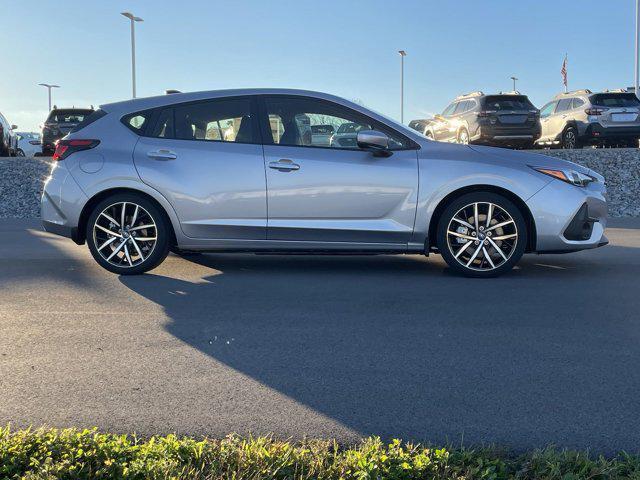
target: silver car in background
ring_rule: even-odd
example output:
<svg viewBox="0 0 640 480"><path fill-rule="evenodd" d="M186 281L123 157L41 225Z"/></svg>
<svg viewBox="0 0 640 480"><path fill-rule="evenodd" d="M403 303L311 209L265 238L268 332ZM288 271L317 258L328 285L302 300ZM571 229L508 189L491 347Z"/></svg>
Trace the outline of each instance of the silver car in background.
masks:
<svg viewBox="0 0 640 480"><path fill-rule="evenodd" d="M635 94L621 89L594 93L587 89L560 94L540 109L541 127L541 135L537 143L543 146L557 145L566 149L581 148L588 145L637 147L640 136L640 102Z"/></svg>
<svg viewBox="0 0 640 480"><path fill-rule="evenodd" d="M569 252L605 245L606 207L604 177L579 165L541 155L493 148L433 142L409 128L347 100L317 92L275 89L249 89L165 95L104 105L56 145L53 168L42 195L42 217L45 230L69 237L79 244L87 243L95 260L106 269L119 274L138 274L154 268L172 251L306 253L440 253L453 271L475 277L495 276L511 269L525 252ZM313 125L331 125L337 133L346 124L345 130L356 130L353 143L314 141Z"/></svg>

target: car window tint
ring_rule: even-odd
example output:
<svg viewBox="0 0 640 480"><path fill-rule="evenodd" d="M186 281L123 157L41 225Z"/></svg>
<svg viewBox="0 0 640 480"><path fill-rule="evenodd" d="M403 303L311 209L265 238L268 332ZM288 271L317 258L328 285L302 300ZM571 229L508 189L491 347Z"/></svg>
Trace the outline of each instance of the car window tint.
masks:
<svg viewBox="0 0 640 480"><path fill-rule="evenodd" d="M640 102L634 93L604 93L602 94L596 94L591 97L591 100L594 105L606 107L640 107Z"/></svg>
<svg viewBox="0 0 640 480"><path fill-rule="evenodd" d="M358 131L376 129L382 131L390 137L389 149L404 148L404 140L388 130L375 125L364 116L347 108L328 102L313 99L282 97L272 97L265 100L269 123L269 127L273 143L281 145L297 146L347 148L358 149L357 140ZM331 133L331 128L336 133Z"/></svg>
<svg viewBox="0 0 640 480"><path fill-rule="evenodd" d="M547 117L552 114L555 108L556 104L556 102L551 102L542 107L540 111L540 117L542 118Z"/></svg>
<svg viewBox="0 0 640 480"><path fill-rule="evenodd" d="M250 99L223 99L176 106L172 108L173 112L173 118L167 116L163 122L161 117L156 128L156 136L160 136L162 131L157 128L164 126L168 137L170 133L175 139L251 143L255 142L252 123Z"/></svg>
<svg viewBox="0 0 640 480"><path fill-rule="evenodd" d="M458 103L454 112L455 115L460 114L465 112L467 108L467 106L469 102L467 101L462 101Z"/></svg>
<svg viewBox="0 0 640 480"><path fill-rule="evenodd" d="M556 113L565 111L570 109L571 107L570 106L572 102L572 101L571 97L567 99L561 99L558 103L558 105L556 109Z"/></svg>
<svg viewBox="0 0 640 480"><path fill-rule="evenodd" d="M138 112L127 115L120 120L124 125L135 133L141 135L147 126L147 125L151 116L152 110L146 110L148 111ZM84 123L76 127L81 129ZM96 113L101 111L99 109Z"/></svg>
<svg viewBox="0 0 640 480"><path fill-rule="evenodd" d="M163 138L174 138L175 134L174 129L174 108L166 108L161 111L151 134L152 137Z"/></svg>
<svg viewBox="0 0 640 480"><path fill-rule="evenodd" d="M584 100L583 100L579 98L574 98L573 101L572 105L572 109L575 109L580 107L585 104Z"/></svg>
<svg viewBox="0 0 640 480"><path fill-rule="evenodd" d="M456 103L452 103L446 107L442 114L442 116L446 116L451 115L454 110L455 109L457 104Z"/></svg>

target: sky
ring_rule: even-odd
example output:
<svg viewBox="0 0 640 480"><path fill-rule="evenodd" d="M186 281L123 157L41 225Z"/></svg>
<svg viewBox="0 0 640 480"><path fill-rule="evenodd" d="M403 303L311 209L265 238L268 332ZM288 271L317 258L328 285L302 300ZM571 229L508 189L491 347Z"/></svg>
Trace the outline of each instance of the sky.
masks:
<svg viewBox="0 0 640 480"><path fill-rule="evenodd" d="M136 25L137 89L139 97L162 94L167 87L188 91L251 87L274 87L312 89L346 97L399 120L400 116L400 49L405 50L405 123L414 118L427 118L441 111L455 96L471 91L498 92L512 89L511 75L519 78L517 89L526 94L538 108L563 89L560 71L564 55L568 54L569 89L601 89L631 86L634 80L634 39L635 1L631 0L264 0L108 0L0 0L0 111L21 130L38 130L47 115L47 93L41 82L60 84L61 88L54 91L54 103L60 107L97 105L131 98L131 55L129 20L119 14L128 10L145 20Z"/></svg>

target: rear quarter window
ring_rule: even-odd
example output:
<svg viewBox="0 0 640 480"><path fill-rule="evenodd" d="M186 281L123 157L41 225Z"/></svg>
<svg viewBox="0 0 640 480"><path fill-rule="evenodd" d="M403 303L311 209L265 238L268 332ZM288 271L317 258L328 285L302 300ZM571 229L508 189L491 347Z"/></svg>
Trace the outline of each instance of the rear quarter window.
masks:
<svg viewBox="0 0 640 480"><path fill-rule="evenodd" d="M142 136L150 121L150 119L153 113L153 109L144 111L132 113L122 117L121 122L128 128L135 133Z"/></svg>

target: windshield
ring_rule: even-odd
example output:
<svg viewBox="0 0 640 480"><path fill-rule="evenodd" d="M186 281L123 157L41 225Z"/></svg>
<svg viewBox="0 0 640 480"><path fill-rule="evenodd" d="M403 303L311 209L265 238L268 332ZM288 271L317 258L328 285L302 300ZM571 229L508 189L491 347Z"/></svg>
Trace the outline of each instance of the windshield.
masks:
<svg viewBox="0 0 640 480"><path fill-rule="evenodd" d="M487 110L503 111L522 110L529 110L535 108L526 96L522 95L495 95L493 96L487 96L484 101L484 109Z"/></svg>
<svg viewBox="0 0 640 480"><path fill-rule="evenodd" d="M71 123L76 124L82 122L86 116L93 112L90 110L81 110L83 111L76 110L70 111L58 110L51 113L47 121L49 123Z"/></svg>
<svg viewBox="0 0 640 480"><path fill-rule="evenodd" d="M640 106L640 102L633 93L610 93L606 94L598 94L594 95L590 98L593 105L608 107L636 107Z"/></svg>

